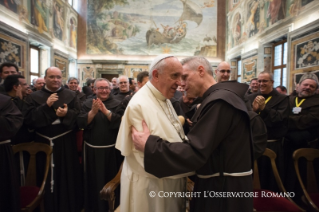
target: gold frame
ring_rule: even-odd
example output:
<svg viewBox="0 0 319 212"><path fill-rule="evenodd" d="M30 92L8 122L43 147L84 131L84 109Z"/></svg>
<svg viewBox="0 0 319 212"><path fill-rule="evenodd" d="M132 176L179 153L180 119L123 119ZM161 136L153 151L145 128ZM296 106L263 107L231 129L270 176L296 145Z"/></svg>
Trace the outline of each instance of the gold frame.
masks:
<svg viewBox="0 0 319 212"><path fill-rule="evenodd" d="M62 80L64 84L67 80L69 76L68 77L69 73L69 60L60 56L59 56L55 54L54 57L54 66L60 68L60 69L62 73ZM59 62L62 63L60 64L65 63L65 74L64 72L57 63Z"/></svg>
<svg viewBox="0 0 319 212"><path fill-rule="evenodd" d="M295 75L296 74L304 73L314 71L319 69L319 65L315 66L308 67L302 68L296 68L295 63L296 65L297 60L296 55L296 49L298 44L304 43L307 41L309 41L319 37L319 32L315 32L310 34L309 34L302 37L298 39L291 42L291 49L292 53L290 57L290 75L289 90L293 90L294 87Z"/></svg>
<svg viewBox="0 0 319 212"><path fill-rule="evenodd" d="M0 38L8 42L9 42L13 43L21 48L21 52L20 53L19 58L21 62L21 66L18 66L19 70L22 74L24 76L27 69L26 66L26 62L27 50L27 46L26 42L17 39L6 35L1 33L0 34ZM3 44L1 43L0 43L1 46Z"/></svg>

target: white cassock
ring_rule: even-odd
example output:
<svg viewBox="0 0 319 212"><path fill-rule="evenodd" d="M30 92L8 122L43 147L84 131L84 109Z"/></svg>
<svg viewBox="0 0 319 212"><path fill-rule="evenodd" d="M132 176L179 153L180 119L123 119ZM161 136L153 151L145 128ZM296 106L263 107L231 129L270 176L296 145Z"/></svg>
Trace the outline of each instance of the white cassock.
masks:
<svg viewBox="0 0 319 212"><path fill-rule="evenodd" d="M144 171L144 153L135 150L131 135L131 126L133 126L139 131L143 131L142 122L144 119L152 135L157 135L166 140L172 142L181 142L185 137L182 126L170 101L163 96L149 81L148 83L139 90L130 101L123 116L116 143L116 148L120 150L122 155L125 156L121 177L121 187L120 210L122 212L185 212L186 208L186 201L185 197L165 197L163 196L168 194L163 192L186 192L186 177L195 173L192 172L160 179ZM152 198L149 193L154 191L156 196Z"/></svg>

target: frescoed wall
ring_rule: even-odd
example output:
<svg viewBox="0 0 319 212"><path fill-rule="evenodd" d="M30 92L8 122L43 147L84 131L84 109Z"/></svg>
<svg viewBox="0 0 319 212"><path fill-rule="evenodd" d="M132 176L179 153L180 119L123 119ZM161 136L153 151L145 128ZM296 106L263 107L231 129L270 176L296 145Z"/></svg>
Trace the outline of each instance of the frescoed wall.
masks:
<svg viewBox="0 0 319 212"><path fill-rule="evenodd" d="M156 55L164 53L171 53L175 55L182 56L201 55L211 57L217 57L217 41L217 0L159 0L155 1L149 0L140 1L126 0L107 1L99 0L87 0L87 22L86 51L88 55L106 54L109 55Z"/></svg>
<svg viewBox="0 0 319 212"><path fill-rule="evenodd" d="M77 14L68 3L67 1L59 0L0 0L0 12L4 11L10 13L14 12L16 14L11 17L17 20L23 29L24 27L26 31L31 31L39 34L39 36L49 40L49 41L54 43L55 38L56 39L63 42L64 46L76 49L78 16Z"/></svg>
<svg viewBox="0 0 319 212"><path fill-rule="evenodd" d="M296 16L304 9L307 4L313 2L313 0L293 0L289 1L283 0L242 0L237 2L239 3L234 4L234 0L229 0L228 4L229 8L228 15L228 28L227 32L228 36L227 43L227 51L245 42L251 38L267 30L280 21L289 18Z"/></svg>

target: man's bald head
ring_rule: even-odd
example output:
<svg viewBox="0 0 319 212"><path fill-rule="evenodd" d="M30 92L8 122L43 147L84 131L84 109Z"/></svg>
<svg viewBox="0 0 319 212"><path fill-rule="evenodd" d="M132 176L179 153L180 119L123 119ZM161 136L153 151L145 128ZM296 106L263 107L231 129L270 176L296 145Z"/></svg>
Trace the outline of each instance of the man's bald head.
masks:
<svg viewBox="0 0 319 212"><path fill-rule="evenodd" d="M217 82L228 81L230 78L231 69L230 64L225 61L224 61L220 63L215 71L216 76L216 80Z"/></svg>
<svg viewBox="0 0 319 212"><path fill-rule="evenodd" d="M45 77L44 77L47 88L52 91L56 91L61 87L62 83L62 73L60 69L56 67L49 67L49 68L45 70Z"/></svg>

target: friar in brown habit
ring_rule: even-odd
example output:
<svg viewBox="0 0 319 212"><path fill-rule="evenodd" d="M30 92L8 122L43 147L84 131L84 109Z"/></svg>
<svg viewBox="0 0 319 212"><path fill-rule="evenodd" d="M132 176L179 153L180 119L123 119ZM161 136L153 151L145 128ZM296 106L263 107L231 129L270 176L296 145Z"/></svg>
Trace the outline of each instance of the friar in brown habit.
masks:
<svg viewBox="0 0 319 212"><path fill-rule="evenodd" d="M132 135L135 147L139 150L144 152L144 166L146 171L160 178L183 173L195 170L197 175L195 182L194 192L198 192L196 197L192 197L191 207L191 211L218 211L222 212L245 211L253 211L253 200L250 192L252 192L252 146L249 116L243 98L248 88L247 85L238 83L234 81L227 81L216 84L212 74L212 69L208 61L202 57L191 57L183 60L183 71L182 80L186 82L185 90L193 96L198 96L203 97L202 103L192 118L193 125L187 136L188 138L182 143L170 143L160 138L160 135L150 135L147 126L143 122L143 132L139 132L132 128ZM220 192L234 192L235 197L220 196Z"/></svg>

